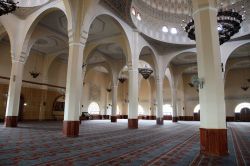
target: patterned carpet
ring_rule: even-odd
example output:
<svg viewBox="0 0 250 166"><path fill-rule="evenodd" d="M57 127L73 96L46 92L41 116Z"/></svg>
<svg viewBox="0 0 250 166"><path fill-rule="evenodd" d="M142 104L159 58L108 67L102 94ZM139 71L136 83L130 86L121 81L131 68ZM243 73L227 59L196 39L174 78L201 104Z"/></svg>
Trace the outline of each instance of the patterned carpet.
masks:
<svg viewBox="0 0 250 166"><path fill-rule="evenodd" d="M250 135L249 133L250 123L230 123L228 132L229 142L230 155L225 158L214 158L199 155L199 122L183 122L173 123L169 121L165 121L165 125L161 126L155 125L155 121L143 120L139 120L139 129L135 130L131 130L127 129L127 120L118 120L118 123L111 123L107 120L94 120L92 121L84 121L80 126L80 136L76 138L67 138L63 136L61 130L62 126L62 122L40 122L20 123L18 128L5 128L0 123L0 165L22 165L26 166L31 165L100 165L108 166L113 165L127 165L131 166L144 165L201 165L222 164L237 165L249 165L249 141Z"/></svg>

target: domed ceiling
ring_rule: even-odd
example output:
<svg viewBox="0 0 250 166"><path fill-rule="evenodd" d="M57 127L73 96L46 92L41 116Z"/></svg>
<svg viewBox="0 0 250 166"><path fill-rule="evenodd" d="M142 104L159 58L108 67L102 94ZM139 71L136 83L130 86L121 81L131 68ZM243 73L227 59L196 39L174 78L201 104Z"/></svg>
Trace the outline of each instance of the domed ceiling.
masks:
<svg viewBox="0 0 250 166"><path fill-rule="evenodd" d="M167 43L179 44L188 45L186 44L192 45L196 43L190 40L182 27L182 23L184 27L183 20L186 21L191 19L192 11L192 7L191 0L133 0L131 7L131 17L133 22L139 31L151 38ZM243 5L246 7L243 9L246 13L246 14L250 13L250 1L244 0L218 0L218 6L226 7L238 10L242 10L241 7ZM242 24L242 29L238 34L234 36L234 38L242 36L248 34L250 31L249 29L250 19L247 15L245 20Z"/></svg>

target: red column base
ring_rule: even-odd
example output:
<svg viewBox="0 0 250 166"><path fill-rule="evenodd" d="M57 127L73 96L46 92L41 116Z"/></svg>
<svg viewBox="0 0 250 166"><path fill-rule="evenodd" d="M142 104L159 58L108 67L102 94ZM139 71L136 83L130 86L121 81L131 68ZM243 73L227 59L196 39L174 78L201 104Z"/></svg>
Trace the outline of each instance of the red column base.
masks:
<svg viewBox="0 0 250 166"><path fill-rule="evenodd" d="M178 122L178 117L172 117L172 122Z"/></svg>
<svg viewBox="0 0 250 166"><path fill-rule="evenodd" d="M128 119L128 128L131 129L138 129L138 119Z"/></svg>
<svg viewBox="0 0 250 166"><path fill-rule="evenodd" d="M117 122L117 116L111 116L111 122L115 122L113 123Z"/></svg>
<svg viewBox="0 0 250 166"><path fill-rule="evenodd" d="M17 127L18 121L18 116L6 116L5 119L4 126L7 127Z"/></svg>
<svg viewBox="0 0 250 166"><path fill-rule="evenodd" d="M203 154L209 155L220 156L228 155L228 151L227 136L227 129L210 129L200 128L200 148L202 149L199 151Z"/></svg>
<svg viewBox="0 0 250 166"><path fill-rule="evenodd" d="M63 134L68 137L77 137L79 134L79 121L64 121L63 124Z"/></svg>
<svg viewBox="0 0 250 166"><path fill-rule="evenodd" d="M156 121L157 125L163 125L164 123L164 119L162 118L157 118Z"/></svg>

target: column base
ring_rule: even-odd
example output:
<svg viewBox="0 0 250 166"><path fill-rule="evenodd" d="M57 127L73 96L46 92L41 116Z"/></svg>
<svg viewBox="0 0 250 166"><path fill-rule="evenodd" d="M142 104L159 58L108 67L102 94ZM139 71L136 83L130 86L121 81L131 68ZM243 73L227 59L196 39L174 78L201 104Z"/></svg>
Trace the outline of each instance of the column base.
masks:
<svg viewBox="0 0 250 166"><path fill-rule="evenodd" d="M138 119L128 119L128 128L131 129L138 129Z"/></svg>
<svg viewBox="0 0 250 166"><path fill-rule="evenodd" d="M164 119L162 118L157 118L156 121L157 125L163 125L164 123Z"/></svg>
<svg viewBox="0 0 250 166"><path fill-rule="evenodd" d="M64 121L63 124L63 134L68 137L77 137L79 134L79 121Z"/></svg>
<svg viewBox="0 0 250 166"><path fill-rule="evenodd" d="M6 116L5 119L4 126L7 127L17 127L18 121L18 116Z"/></svg>
<svg viewBox="0 0 250 166"><path fill-rule="evenodd" d="M178 122L178 117L172 117L172 122Z"/></svg>
<svg viewBox="0 0 250 166"><path fill-rule="evenodd" d="M115 123L116 121L117 123L117 116L111 116L111 122Z"/></svg>
<svg viewBox="0 0 250 166"><path fill-rule="evenodd" d="M200 128L200 152L203 154L209 155L220 156L228 155L228 151L227 134L227 129L210 129Z"/></svg>

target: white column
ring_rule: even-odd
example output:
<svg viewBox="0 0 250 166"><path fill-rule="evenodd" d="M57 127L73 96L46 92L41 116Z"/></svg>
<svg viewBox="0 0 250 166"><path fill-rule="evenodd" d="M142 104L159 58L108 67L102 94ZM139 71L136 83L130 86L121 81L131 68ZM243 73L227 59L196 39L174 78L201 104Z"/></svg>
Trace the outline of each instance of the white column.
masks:
<svg viewBox="0 0 250 166"><path fill-rule="evenodd" d="M19 61L13 60L12 63L11 74L9 86L8 96L6 112L5 119L5 126L8 127L17 127L17 123L19 110L19 105L21 92L23 73L24 65L24 61Z"/></svg>
<svg viewBox="0 0 250 166"><path fill-rule="evenodd" d="M83 51L85 46L83 42L79 42L77 43L71 42L69 45L69 51L68 64L67 73L66 94L65 105L64 118L63 133L67 136L71 137L76 136L78 136L79 132L79 116L80 108L81 93L82 85L82 71L83 55Z"/></svg>
<svg viewBox="0 0 250 166"><path fill-rule="evenodd" d="M159 125L163 125L164 121L163 116L163 80L159 78L157 80L157 109L156 116L157 124Z"/></svg>
<svg viewBox="0 0 250 166"><path fill-rule="evenodd" d="M177 107L177 89L174 87L172 87L172 91L171 96L172 94L171 98L172 96L172 107L173 111L172 120L174 122L178 122Z"/></svg>
<svg viewBox="0 0 250 166"><path fill-rule="evenodd" d="M129 66L128 72L129 74L129 103L128 120L128 128L134 129L132 128L138 128L138 68L136 67Z"/></svg>
<svg viewBox="0 0 250 166"><path fill-rule="evenodd" d="M81 90L78 92L81 92L80 97L81 95L81 101L80 104L81 102L80 107L79 113L80 117L83 111L84 111L84 107L86 107L85 102L87 100L85 91L84 90L85 83L84 82L86 70L87 66L85 65L83 66L81 67L83 67L82 72L82 76L81 81L82 79L81 86Z"/></svg>
<svg viewBox="0 0 250 166"><path fill-rule="evenodd" d="M45 120L46 116L45 118L46 110L46 104L47 98L48 86L44 85L42 87L42 92L41 97L42 95L41 99L39 113L39 119L40 121ZM48 82L48 78L46 73L42 73L44 74L43 79L42 79L44 84L47 84Z"/></svg>
<svg viewBox="0 0 250 166"><path fill-rule="evenodd" d="M117 122L117 115L116 117L117 109L117 93L118 85L113 85L112 88L112 107L111 118L111 122Z"/></svg>
<svg viewBox="0 0 250 166"><path fill-rule="evenodd" d="M200 128L201 144L201 152L208 154L217 155L222 155L227 154L227 142L226 119L225 109L224 90L224 86L221 68L221 59L219 42L217 26L217 15L216 0L193 0L193 7L194 11L193 15L195 24L195 29L196 41L198 64L198 72L199 78L204 79L204 84L202 89L201 87L199 91L200 107L200 114L201 124Z"/></svg>

